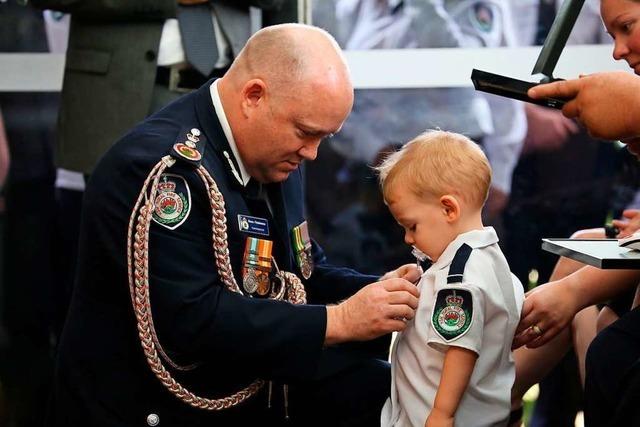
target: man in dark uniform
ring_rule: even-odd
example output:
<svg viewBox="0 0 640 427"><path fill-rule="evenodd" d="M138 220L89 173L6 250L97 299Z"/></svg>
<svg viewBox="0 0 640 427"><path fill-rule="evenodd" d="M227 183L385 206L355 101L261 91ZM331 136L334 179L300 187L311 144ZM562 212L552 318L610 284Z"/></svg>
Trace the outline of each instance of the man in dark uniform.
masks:
<svg viewBox="0 0 640 427"><path fill-rule="evenodd" d="M79 266L71 307L61 342L49 425L134 426L171 426L281 424L288 418L295 425L378 425L380 409L390 389L388 363L371 355L384 356L380 340L367 343L346 343L370 340L403 328L417 305L417 290L408 280L397 278L376 282L376 278L328 265L321 249L309 238L303 213L302 175L297 166L304 160L314 160L321 139L339 130L352 107L353 91L345 61L335 41L321 29L289 23L256 32L222 79L211 81L147 119L120 140L100 161L86 189L81 229ZM298 282L287 271L302 277L308 304L301 304ZM417 280L417 269L409 271L405 279ZM212 205L215 219L212 238Z"/></svg>

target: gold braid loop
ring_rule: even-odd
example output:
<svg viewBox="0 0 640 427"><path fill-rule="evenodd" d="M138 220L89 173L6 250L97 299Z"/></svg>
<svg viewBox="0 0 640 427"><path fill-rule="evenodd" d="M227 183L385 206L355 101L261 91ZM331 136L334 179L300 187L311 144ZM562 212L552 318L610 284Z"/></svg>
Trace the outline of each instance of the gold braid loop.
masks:
<svg viewBox="0 0 640 427"><path fill-rule="evenodd" d="M152 371L164 386L179 399L193 407L209 410L223 410L239 404L257 393L266 383L262 380L258 379L245 388L230 396L218 399L212 399L200 397L189 391L176 381L162 363L162 358L175 370L191 370L198 365L181 366L172 361L159 343L153 322L149 291L149 261L148 257L149 233L159 181L165 169L173 165L176 160L166 155L151 171L144 183L131 215L128 228L128 243L127 254L130 295L137 322L138 333L145 356ZM233 292L243 294L234 278L231 266L227 241L227 232L224 199L212 177L203 166L199 166L197 172L204 184L208 194L212 211L212 237L215 260L219 275L226 288ZM306 294L303 284L295 274L287 272L278 272L276 276L281 282L280 291L271 293L270 298L289 301L294 304L306 304Z"/></svg>

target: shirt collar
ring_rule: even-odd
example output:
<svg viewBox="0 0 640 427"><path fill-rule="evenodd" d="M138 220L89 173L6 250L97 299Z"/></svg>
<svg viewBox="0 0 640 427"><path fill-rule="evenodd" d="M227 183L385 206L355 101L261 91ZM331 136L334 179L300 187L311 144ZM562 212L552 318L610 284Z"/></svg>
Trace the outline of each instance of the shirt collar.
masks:
<svg viewBox="0 0 640 427"><path fill-rule="evenodd" d="M436 270L442 269L450 265L458 249L465 243L474 249L488 246L497 243L499 240L493 227L485 227L481 230L472 230L461 234L449 244L445 250L439 258L431 267Z"/></svg>
<svg viewBox="0 0 640 427"><path fill-rule="evenodd" d="M231 128L227 119L217 86L219 80L215 80L210 87L210 91L211 97L217 117L220 123L233 155L236 161L237 162L243 185L246 186L251 177L248 173L239 154Z"/></svg>

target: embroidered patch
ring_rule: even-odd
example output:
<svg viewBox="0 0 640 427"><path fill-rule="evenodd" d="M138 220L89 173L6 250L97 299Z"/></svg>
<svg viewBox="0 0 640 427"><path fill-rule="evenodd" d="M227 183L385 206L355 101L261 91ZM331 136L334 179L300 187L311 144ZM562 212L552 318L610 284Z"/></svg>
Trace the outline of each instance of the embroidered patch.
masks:
<svg viewBox="0 0 640 427"><path fill-rule="evenodd" d="M490 6L483 2L479 2L474 4L472 9L471 18L472 23L475 28L483 32L488 33L492 31L494 26L494 12Z"/></svg>
<svg viewBox="0 0 640 427"><path fill-rule="evenodd" d="M440 337L447 342L453 341L466 333L471 326L473 315L473 303L471 294L468 290L448 288L438 291L432 315L431 324Z"/></svg>
<svg viewBox="0 0 640 427"><path fill-rule="evenodd" d="M267 219L245 215L237 214L239 230L242 232L256 234L260 235L269 236L269 227Z"/></svg>
<svg viewBox="0 0 640 427"><path fill-rule="evenodd" d="M163 174L158 185L158 193L155 199L154 204L153 220L157 223L169 229L174 230L186 221L190 212L191 204L190 190L185 179L179 175L171 174Z"/></svg>

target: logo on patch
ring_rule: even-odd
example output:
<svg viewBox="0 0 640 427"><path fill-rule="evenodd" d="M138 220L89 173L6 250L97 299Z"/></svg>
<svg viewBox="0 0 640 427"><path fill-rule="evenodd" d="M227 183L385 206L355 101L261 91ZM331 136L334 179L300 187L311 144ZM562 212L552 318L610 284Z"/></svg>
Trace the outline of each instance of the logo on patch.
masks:
<svg viewBox="0 0 640 427"><path fill-rule="evenodd" d="M472 319L473 307L471 295L469 291L460 289L445 289L439 291L436 300L432 317L432 324L437 333L447 342L451 341L463 335L469 329Z"/></svg>
<svg viewBox="0 0 640 427"><path fill-rule="evenodd" d="M155 208L153 214L153 220L157 223L169 229L174 230L186 220L190 211L191 204L189 188L185 180L181 176L170 174L163 174L162 178L158 185L158 193L154 201Z"/></svg>

